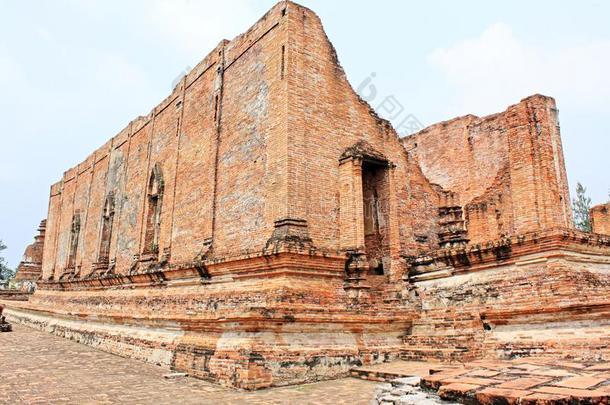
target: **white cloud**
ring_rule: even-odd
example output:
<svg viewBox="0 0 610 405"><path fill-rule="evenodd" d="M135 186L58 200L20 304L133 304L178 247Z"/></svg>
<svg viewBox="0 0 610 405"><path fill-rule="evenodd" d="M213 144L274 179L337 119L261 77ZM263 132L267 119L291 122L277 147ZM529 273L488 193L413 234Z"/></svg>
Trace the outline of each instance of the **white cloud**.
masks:
<svg viewBox="0 0 610 405"><path fill-rule="evenodd" d="M187 0L156 0L147 4L147 19L159 30L160 34L188 56L193 58L196 62L208 53L224 38L229 39L247 29L258 17L251 1L243 0L227 0L220 2L197 1Z"/></svg>
<svg viewBox="0 0 610 405"><path fill-rule="evenodd" d="M560 104L563 99L582 107L586 105L608 106L610 99L610 88L607 84L607 73L610 69L610 41L591 41L574 46L555 47L551 49L526 43L516 36L509 25L502 23L497 23L490 26L476 38L461 41L447 48L436 49L429 55L428 60L433 67L439 69L451 86L455 87L458 98L450 108L453 115L474 112L481 114L503 110L506 106L534 93L540 93L555 97Z"/></svg>

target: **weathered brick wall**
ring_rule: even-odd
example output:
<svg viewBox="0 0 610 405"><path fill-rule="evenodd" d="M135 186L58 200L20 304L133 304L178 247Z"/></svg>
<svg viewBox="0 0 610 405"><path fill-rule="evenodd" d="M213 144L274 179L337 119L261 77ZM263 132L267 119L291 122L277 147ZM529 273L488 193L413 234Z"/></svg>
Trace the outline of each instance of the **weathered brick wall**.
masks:
<svg viewBox="0 0 610 405"><path fill-rule="evenodd" d="M552 98L536 95L525 99L501 113L481 118L470 115L434 125L402 140L405 147L420 165L424 174L430 181L456 193L464 210L470 240L474 243L497 238L502 235L517 234L558 226L571 227L572 221L569 194L555 104Z"/></svg>
<svg viewBox="0 0 610 405"><path fill-rule="evenodd" d="M73 217L78 214L80 222L74 274L83 278L92 272L100 256L101 225L104 203L110 194L114 202L110 258L116 273L124 273L134 266L134 256L149 251L145 228L149 217L148 186L153 168L157 165L164 178L157 258L169 257L170 262L188 262L205 253L212 240L214 257L226 257L250 251L260 251L274 232L274 222L285 218L305 221L316 248L333 251L340 249L340 232L351 232L340 225L339 159L344 151L362 141L381 154L386 166L384 195L379 197L384 215L384 253L376 255L399 277L399 255L416 254L435 246L436 192L407 157L394 130L359 99L349 84L317 16L308 9L289 3L276 6L249 30L233 40L223 42L201 62L171 94L147 116L136 119L81 164L66 172L61 182L53 186L49 211L50 243L45 254L45 275L60 278L69 263ZM359 240L354 248L364 248L364 242Z"/></svg>
<svg viewBox="0 0 610 405"><path fill-rule="evenodd" d="M79 211L81 223L79 234L79 242L77 248L75 272L80 270L81 275L90 274L92 264L96 262L99 245L99 238L102 207L107 194L106 187L109 163L111 159L109 155L114 153L113 140L111 144L106 144L95 152L94 156L79 166L79 177L71 181L76 182L77 193L74 199L73 212ZM69 225L71 217L70 213L62 211L62 218L66 218ZM66 237L69 241L69 228ZM67 193L63 198L70 197ZM62 268L56 266L56 271Z"/></svg>
<svg viewBox="0 0 610 405"><path fill-rule="evenodd" d="M380 196L381 211L388 213L387 238L389 253L385 258L392 275L396 276L400 269L397 258L402 254L414 254L436 246L437 193L423 176L415 164L409 160L395 132L389 123L379 118L365 101L360 99L349 84L332 45L328 40L318 17L306 8L299 8L288 15L291 21L289 42L286 49L287 55L286 73L288 82L288 158L289 162L288 193L289 216L307 220L309 233L316 247L332 250L343 247L340 243L364 244L363 236L347 240L344 235L357 235L364 224L360 218L367 213L362 206L362 196L357 195L362 179L354 179L362 175L357 171L343 170L339 158L349 149L357 145L362 146L365 157L376 157L389 163L386 169L388 188L382 187L377 191L387 190L388 196ZM421 234L424 238L416 238L416 233ZM343 201L352 201L345 206Z"/></svg>
<svg viewBox="0 0 610 405"><path fill-rule="evenodd" d="M594 206L590 211L591 224L592 228L592 232L600 234L610 235L610 203Z"/></svg>
<svg viewBox="0 0 610 405"><path fill-rule="evenodd" d="M286 82L282 70L288 23L279 4L248 31L230 42L224 40L176 87L171 95L144 117L139 117L75 168L68 170L61 181L52 187L49 208L49 242L44 254L44 273L46 278L63 274L69 262L73 216L80 215L80 230L74 270L80 277L88 275L99 258L102 210L109 194L114 198L110 259L116 262L116 272L126 272L133 264L134 256L145 251L145 228L148 203L147 188L153 168L158 165L163 178L163 192L158 241L158 255L170 254L173 262L191 261L204 250L204 241L213 240L215 256L223 256L262 249L273 230L273 221L286 215Z"/></svg>
<svg viewBox="0 0 610 405"><path fill-rule="evenodd" d="M138 255L154 250L157 261L188 262L207 253L211 241L215 258L262 250L274 232L274 221L286 219L299 221L317 249L335 251L346 247L365 250L397 280L405 269L400 257L416 255L438 246L438 190L431 182L455 193L463 209L471 243L548 227L571 225L571 215L554 100L534 95L502 113L480 119L470 116L435 125L401 142L389 123L379 118L350 86L317 16L308 9L290 3L276 6L247 32L230 42L224 41L198 65L172 93L147 116L136 119L81 164L65 173L63 181L53 187L49 209L50 240L44 266L46 276L61 277L71 259L73 217L79 216L80 228L73 273L83 278L92 272L100 257L102 215L105 201L112 195L114 207L109 255L117 274L131 270ZM345 183L340 173L341 157L354 147L365 155L354 157L358 165L372 158L384 167L375 204L383 214L383 230L375 244L360 237L345 239L345 235L358 235L365 221L359 217L373 213L362 205L372 202L368 196L351 196L358 182ZM154 169L161 173L163 186L157 239L154 249L146 231L151 216L148 189ZM342 206L341 199L357 204Z"/></svg>

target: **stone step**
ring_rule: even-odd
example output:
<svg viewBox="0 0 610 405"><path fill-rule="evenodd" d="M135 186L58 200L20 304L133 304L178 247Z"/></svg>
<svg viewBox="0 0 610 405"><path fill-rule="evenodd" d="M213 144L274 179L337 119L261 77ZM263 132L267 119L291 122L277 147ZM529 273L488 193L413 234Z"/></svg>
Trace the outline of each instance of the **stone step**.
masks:
<svg viewBox="0 0 610 405"><path fill-rule="evenodd" d="M434 359L434 360L451 361L458 361L463 359L464 355L468 354L469 350L465 348L455 347L456 348L422 347L408 347L410 348L401 350L400 355L400 359L407 360L424 361Z"/></svg>
<svg viewBox="0 0 610 405"><path fill-rule="evenodd" d="M441 352L445 353L458 352L462 353L468 351L468 349L464 348L448 348L428 347L409 347L411 348L401 350L401 352Z"/></svg>
<svg viewBox="0 0 610 405"><path fill-rule="evenodd" d="M363 368L351 368L350 371L350 376L356 378L364 380L384 382L389 382L398 378L409 377L413 375L404 372L396 371L361 369Z"/></svg>
<svg viewBox="0 0 610 405"><path fill-rule="evenodd" d="M443 369L450 366L436 362L427 362L405 361L397 359L393 361L356 367L350 369L350 375L356 378L373 381L389 382L399 378L418 377L429 376L430 370Z"/></svg>

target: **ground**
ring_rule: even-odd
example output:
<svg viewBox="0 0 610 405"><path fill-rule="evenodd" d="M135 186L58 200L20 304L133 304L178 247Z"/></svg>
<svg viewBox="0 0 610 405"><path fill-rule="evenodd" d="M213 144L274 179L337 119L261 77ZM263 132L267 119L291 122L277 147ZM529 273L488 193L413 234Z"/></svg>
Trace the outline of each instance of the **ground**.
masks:
<svg viewBox="0 0 610 405"><path fill-rule="evenodd" d="M0 334L0 404L33 404L56 403L101 404L121 403L190 404L371 404L378 381L388 381L399 377L416 375L424 378L424 385L439 392L442 398L473 403L490 404L500 401L519 401L523 404L546 402L551 403L608 403L610 396L610 361L587 362L554 360L547 358L525 358L508 361L494 360L482 360L461 364L451 364L399 361L354 369L351 374L360 378L348 378L317 383L246 392L229 389L205 381L187 377L168 379L163 377L170 372L160 367L110 354L15 323L14 332Z"/></svg>
<svg viewBox="0 0 610 405"><path fill-rule="evenodd" d="M102 352L86 346L14 323L14 332L0 334L0 404L76 403L81 404L144 403L167 404L246 404L370 404L376 383L352 378L249 392L231 390L208 382L188 377L169 380L163 377L168 371L156 366Z"/></svg>

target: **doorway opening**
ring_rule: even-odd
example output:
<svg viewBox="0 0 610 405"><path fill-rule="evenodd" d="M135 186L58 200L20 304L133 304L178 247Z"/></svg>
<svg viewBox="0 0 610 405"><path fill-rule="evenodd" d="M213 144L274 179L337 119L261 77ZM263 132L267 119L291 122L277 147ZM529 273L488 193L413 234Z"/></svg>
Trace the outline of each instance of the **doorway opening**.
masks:
<svg viewBox="0 0 610 405"><path fill-rule="evenodd" d="M389 184L387 163L378 161L369 161L365 160L362 164L363 213L364 219L365 252L369 263L369 273L375 275L384 275L387 269L384 269L384 258L389 257L389 239L388 235L389 203Z"/></svg>

